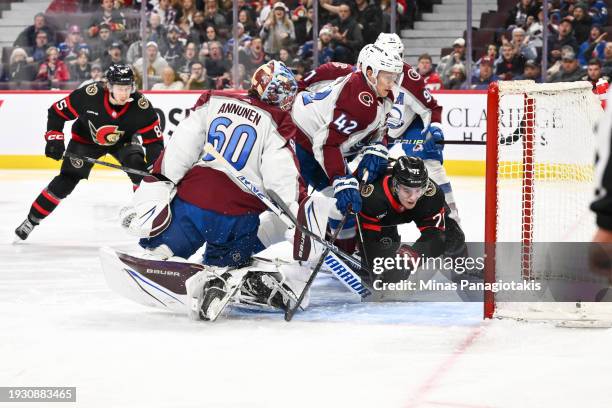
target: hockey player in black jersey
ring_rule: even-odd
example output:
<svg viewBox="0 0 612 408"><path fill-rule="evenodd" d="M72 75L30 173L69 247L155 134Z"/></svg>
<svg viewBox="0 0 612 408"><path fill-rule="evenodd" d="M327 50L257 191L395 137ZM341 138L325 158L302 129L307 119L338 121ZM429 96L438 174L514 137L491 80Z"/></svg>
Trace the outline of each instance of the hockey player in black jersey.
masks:
<svg viewBox="0 0 612 408"><path fill-rule="evenodd" d="M391 173L361 187L362 207L358 217L363 235L363 243L362 254L369 260L379 257L394 257L397 253L414 257L457 256L465 252L465 237L457 222L450 217L450 210L445 200L444 192L429 178L427 170L421 158L402 156L394 163ZM414 222L422 234L413 245L402 244L397 225ZM384 279L388 281L394 281L405 278L405 271L386 271Z"/></svg>
<svg viewBox="0 0 612 408"><path fill-rule="evenodd" d="M106 84L99 82L77 89L64 98L53 104L48 110L45 155L55 160L62 160L65 150L63 129L65 122L75 120L72 126L71 137L66 151L82 156L97 158L109 153L124 166L143 171L157 159L163 149L163 137L158 117L149 101L141 94L135 90L133 73L129 65L115 64L109 67L106 73ZM93 165L80 159L66 158L62 164L60 172L39 195L33 203L26 219L15 231L17 237L24 241L33 229L37 225L54 210L61 200L68 196L82 179L87 179ZM142 176L128 174L135 187L140 183ZM135 135L141 135L146 154L146 162L144 150Z"/></svg>

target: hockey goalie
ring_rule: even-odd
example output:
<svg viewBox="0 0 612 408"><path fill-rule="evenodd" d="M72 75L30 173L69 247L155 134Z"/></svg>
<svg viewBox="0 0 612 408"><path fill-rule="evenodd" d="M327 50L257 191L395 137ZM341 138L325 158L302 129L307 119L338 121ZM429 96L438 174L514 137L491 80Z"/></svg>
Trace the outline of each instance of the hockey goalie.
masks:
<svg viewBox="0 0 612 408"><path fill-rule="evenodd" d="M146 251L144 255L136 256L118 253L108 248L102 249L102 264L107 281L113 289L138 302L189 314L192 318L214 321L230 301L252 306L288 309L301 293L310 274L310 269L294 261L286 237L293 232L250 191L240 188L231 176L231 170L204 149L211 144L227 163L262 191L271 191L296 215L299 209L309 212L309 230L323 237L327 226L327 217L333 201L320 196L317 200L306 196L296 163L294 148L290 140L294 127L288 112L297 91L297 83L290 70L280 62L272 61L256 69L252 79L252 86L248 93L227 91L207 91L202 94L188 117L181 122L149 176L144 179L132 202L121 214L122 227L142 238L139 243ZM187 262L204 244L202 264ZM316 245L309 245L312 257L316 257Z"/></svg>

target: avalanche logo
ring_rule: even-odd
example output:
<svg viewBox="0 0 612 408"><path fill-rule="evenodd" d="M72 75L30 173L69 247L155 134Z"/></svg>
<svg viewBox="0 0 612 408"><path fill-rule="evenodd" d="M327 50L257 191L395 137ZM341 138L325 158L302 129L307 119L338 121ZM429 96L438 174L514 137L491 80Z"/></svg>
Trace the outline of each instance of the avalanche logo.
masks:
<svg viewBox="0 0 612 408"><path fill-rule="evenodd" d="M116 144L118 140L122 137L125 132L119 130L118 126L114 125L107 125L97 128L88 120L90 132L92 138L96 144L104 146L108 146Z"/></svg>
<svg viewBox="0 0 612 408"><path fill-rule="evenodd" d="M364 105L367 107L371 107L374 100L373 97L369 92L363 91L358 96L359 101Z"/></svg>

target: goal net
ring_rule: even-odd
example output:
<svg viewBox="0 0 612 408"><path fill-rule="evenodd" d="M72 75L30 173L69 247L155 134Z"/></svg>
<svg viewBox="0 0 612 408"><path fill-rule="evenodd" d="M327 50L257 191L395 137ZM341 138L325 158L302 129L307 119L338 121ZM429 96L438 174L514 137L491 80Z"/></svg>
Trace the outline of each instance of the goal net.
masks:
<svg viewBox="0 0 612 408"><path fill-rule="evenodd" d="M595 229L595 219L588 207L593 198L595 146L594 126L603 112L589 82L536 84L532 81L500 81L489 88L487 114L487 161L485 235L487 252L485 278L486 282L518 282L538 284L539 290L489 291L485 292L485 317L511 317L521 319L612 319L612 304L591 303L608 284L607 280L588 271L588 242L592 239Z"/></svg>

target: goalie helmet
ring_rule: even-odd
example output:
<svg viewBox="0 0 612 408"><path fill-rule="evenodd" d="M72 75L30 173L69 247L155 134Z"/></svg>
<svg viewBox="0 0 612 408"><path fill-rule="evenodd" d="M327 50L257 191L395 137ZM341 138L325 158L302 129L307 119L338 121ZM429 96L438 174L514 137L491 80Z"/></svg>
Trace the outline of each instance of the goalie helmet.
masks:
<svg viewBox="0 0 612 408"><path fill-rule="evenodd" d="M367 44L362 50L359 55L358 62L360 65L360 69L367 80L367 69L372 69L374 78L377 78L380 71L384 71L400 75L403 71L403 62L397 53L388 52L373 44Z"/></svg>
<svg viewBox="0 0 612 408"><path fill-rule="evenodd" d="M404 45L401 39L397 34L393 33L380 33L376 40L374 44L387 51L396 52L402 59L404 52Z"/></svg>
<svg viewBox="0 0 612 408"><path fill-rule="evenodd" d="M396 190L399 185L413 188L420 188L424 189L428 186L429 182L428 172L423 160L417 157L401 156L394 164L392 172L392 178L394 190Z"/></svg>
<svg viewBox="0 0 612 408"><path fill-rule="evenodd" d="M254 72L251 81L251 93L257 96L261 100L266 103L278 106L283 110L290 109L298 89L297 82L292 72L280 61L273 60L261 66Z"/></svg>

